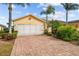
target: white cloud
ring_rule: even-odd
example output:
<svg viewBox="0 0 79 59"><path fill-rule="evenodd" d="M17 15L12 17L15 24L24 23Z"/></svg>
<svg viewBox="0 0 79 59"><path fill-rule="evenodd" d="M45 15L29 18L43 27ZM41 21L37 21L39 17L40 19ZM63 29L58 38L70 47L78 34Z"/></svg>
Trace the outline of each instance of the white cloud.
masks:
<svg viewBox="0 0 79 59"><path fill-rule="evenodd" d="M62 20L65 21L66 17L66 13L63 9L63 11L56 11L54 17L52 13L51 15L50 13L49 18L53 18L58 20ZM72 20L79 18L76 16L79 11L79 8L78 10L74 10L76 11L72 10L68 12L68 17L69 21ZM46 10L46 6L50 5L51 4L53 6L61 6L61 4L59 3L55 4L57 3L48 3L47 5L43 4L40 4L40 6L44 9L42 10ZM42 19L43 18L47 17L45 15L41 15Z"/></svg>
<svg viewBox="0 0 79 59"><path fill-rule="evenodd" d="M14 4L12 4L12 8L15 9L16 7L16 5ZM27 7L27 5L25 5L24 9L28 8Z"/></svg>
<svg viewBox="0 0 79 59"><path fill-rule="evenodd" d="M55 16L54 14L54 19L64 20L65 22L66 17L66 13L61 11L62 12L56 12ZM68 13L68 21L75 20L76 19L76 15L75 12L71 11Z"/></svg>
<svg viewBox="0 0 79 59"><path fill-rule="evenodd" d="M79 12L79 9L76 11Z"/></svg>
<svg viewBox="0 0 79 59"><path fill-rule="evenodd" d="M12 8L16 8L16 6L12 4Z"/></svg>
<svg viewBox="0 0 79 59"><path fill-rule="evenodd" d="M52 14L48 15L49 19L50 20L54 19L55 20L60 20L65 21L66 19L66 13L61 11L56 11L54 15ZM68 17L68 21L74 20L79 18L76 17L76 14L73 12L69 12ZM45 15L41 15L41 18L45 18L47 16Z"/></svg>
<svg viewBox="0 0 79 59"><path fill-rule="evenodd" d="M55 14L58 15L62 15L60 16L65 15L65 12L60 11L56 11Z"/></svg>
<svg viewBox="0 0 79 59"><path fill-rule="evenodd" d="M21 11L16 11L13 13L20 14L21 14Z"/></svg>
<svg viewBox="0 0 79 59"><path fill-rule="evenodd" d="M43 14L42 16L41 14L41 18L43 18L47 16Z"/></svg>
<svg viewBox="0 0 79 59"><path fill-rule="evenodd" d="M32 15L37 16L37 13L32 13L29 12L25 14L27 15L31 14Z"/></svg>
<svg viewBox="0 0 79 59"><path fill-rule="evenodd" d="M49 21L50 20L53 18L53 14L49 14L48 17ZM46 20L46 15L44 14L40 16L42 17L40 18L45 18Z"/></svg>
<svg viewBox="0 0 79 59"><path fill-rule="evenodd" d="M60 3L41 3L36 7L40 8L38 7L47 7L49 5L56 6L60 6L58 5L62 6L61 5Z"/></svg>
<svg viewBox="0 0 79 59"><path fill-rule="evenodd" d="M43 9L45 12L47 8L45 7L43 7Z"/></svg>
<svg viewBox="0 0 79 59"><path fill-rule="evenodd" d="M0 19L6 19L6 17L2 16L0 16Z"/></svg>
<svg viewBox="0 0 79 59"><path fill-rule="evenodd" d="M71 17L75 17L76 16L72 13L73 14L69 14L70 19Z"/></svg>
<svg viewBox="0 0 79 59"><path fill-rule="evenodd" d="M42 3L38 3L40 4L36 7L38 8L43 7L47 7L47 4Z"/></svg>
<svg viewBox="0 0 79 59"><path fill-rule="evenodd" d="M27 13L26 14L26 15L33 14L29 12Z"/></svg>
<svg viewBox="0 0 79 59"><path fill-rule="evenodd" d="M78 14L78 10L72 11L74 10L70 11L69 10L68 14L70 18L73 17L77 16L76 15L75 13L77 12Z"/></svg>
<svg viewBox="0 0 79 59"><path fill-rule="evenodd" d="M37 14L38 13L34 13L32 14L36 16Z"/></svg>
<svg viewBox="0 0 79 59"><path fill-rule="evenodd" d="M65 20L62 18L65 18L65 12L57 11L56 11L54 16L53 17L54 19L61 20Z"/></svg>
<svg viewBox="0 0 79 59"><path fill-rule="evenodd" d="M57 6L62 5L59 3L48 3L48 5Z"/></svg>
<svg viewBox="0 0 79 59"><path fill-rule="evenodd" d="M54 15L52 14L48 15L49 19L50 20L55 19L60 20L64 20L65 16L65 12L57 11L56 11ZM47 16L45 15L41 15L41 18L45 18Z"/></svg>

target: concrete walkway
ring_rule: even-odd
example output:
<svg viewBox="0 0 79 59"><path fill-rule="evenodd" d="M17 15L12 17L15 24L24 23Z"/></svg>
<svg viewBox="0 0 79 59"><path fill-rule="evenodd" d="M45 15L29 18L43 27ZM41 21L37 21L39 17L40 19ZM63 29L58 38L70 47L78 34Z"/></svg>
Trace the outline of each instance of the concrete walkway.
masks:
<svg viewBox="0 0 79 59"><path fill-rule="evenodd" d="M42 35L44 36L32 36L18 37L15 41L14 46L12 51L11 56L79 56L79 46L77 46L73 45L68 42L67 42L53 38L53 37Z"/></svg>

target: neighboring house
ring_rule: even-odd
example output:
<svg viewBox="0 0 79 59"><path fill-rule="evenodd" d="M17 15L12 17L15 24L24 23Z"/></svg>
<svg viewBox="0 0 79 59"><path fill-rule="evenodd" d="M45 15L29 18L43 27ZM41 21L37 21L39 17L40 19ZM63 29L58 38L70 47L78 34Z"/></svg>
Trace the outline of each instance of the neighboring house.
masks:
<svg viewBox="0 0 79 59"><path fill-rule="evenodd" d="M0 25L0 31L4 29L5 28L7 27L1 24Z"/></svg>
<svg viewBox="0 0 79 59"><path fill-rule="evenodd" d="M76 28L77 28L78 31L79 29L79 20L74 20L76 21L71 21L68 23L72 25Z"/></svg>
<svg viewBox="0 0 79 59"><path fill-rule="evenodd" d="M13 23L15 32L16 31L18 31L18 35L20 36L29 35L36 35L43 34L45 29L47 29L47 24L42 20L32 15L28 15L23 17L22 17L14 20Z"/></svg>

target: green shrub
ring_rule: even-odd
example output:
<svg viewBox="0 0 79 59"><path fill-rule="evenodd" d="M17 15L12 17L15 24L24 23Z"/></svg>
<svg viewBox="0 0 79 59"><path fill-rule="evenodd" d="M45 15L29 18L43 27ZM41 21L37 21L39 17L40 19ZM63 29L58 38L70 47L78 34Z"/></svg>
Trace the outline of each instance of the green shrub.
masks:
<svg viewBox="0 0 79 59"><path fill-rule="evenodd" d="M6 33L4 31L0 31L0 37L4 34L2 33Z"/></svg>
<svg viewBox="0 0 79 59"><path fill-rule="evenodd" d="M9 29L8 28L4 28L4 30L0 31L0 38L7 40L16 39L17 35L17 31L12 30L12 32L13 33L9 34Z"/></svg>
<svg viewBox="0 0 79 59"><path fill-rule="evenodd" d="M2 38L4 40L9 40L13 39L12 35L8 33L3 33Z"/></svg>
<svg viewBox="0 0 79 59"><path fill-rule="evenodd" d="M6 40L10 40L18 38L17 37L17 31L13 31L15 32L12 32L12 34L7 33L3 33L2 35L2 39Z"/></svg>
<svg viewBox="0 0 79 59"><path fill-rule="evenodd" d="M9 29L8 28L4 28L4 32L7 33L9 32ZM13 25L11 30L12 30L13 33L14 31L14 27Z"/></svg>
<svg viewBox="0 0 79 59"><path fill-rule="evenodd" d="M17 38L17 31L15 31L12 33L13 39L15 39Z"/></svg>
<svg viewBox="0 0 79 59"><path fill-rule="evenodd" d="M56 21L52 21L52 33L55 35L58 28L59 27L62 25L61 23L55 20Z"/></svg>
<svg viewBox="0 0 79 59"><path fill-rule="evenodd" d="M57 30L56 35L57 37L66 41L70 41L77 40L79 39L79 33L74 27L67 25L63 26L60 26Z"/></svg>
<svg viewBox="0 0 79 59"><path fill-rule="evenodd" d="M9 32L9 29L8 28L4 28L4 32L7 33Z"/></svg>

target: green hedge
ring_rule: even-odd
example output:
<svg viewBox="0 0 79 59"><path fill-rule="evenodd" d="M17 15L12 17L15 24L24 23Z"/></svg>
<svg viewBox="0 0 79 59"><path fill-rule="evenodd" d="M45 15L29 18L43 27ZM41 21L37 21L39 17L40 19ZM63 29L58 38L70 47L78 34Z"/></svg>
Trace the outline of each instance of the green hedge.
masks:
<svg viewBox="0 0 79 59"><path fill-rule="evenodd" d="M66 41L78 40L79 38L79 32L75 29L77 28L73 28L75 27L68 25L64 25L66 26L60 26L57 30L56 35L57 37Z"/></svg>

